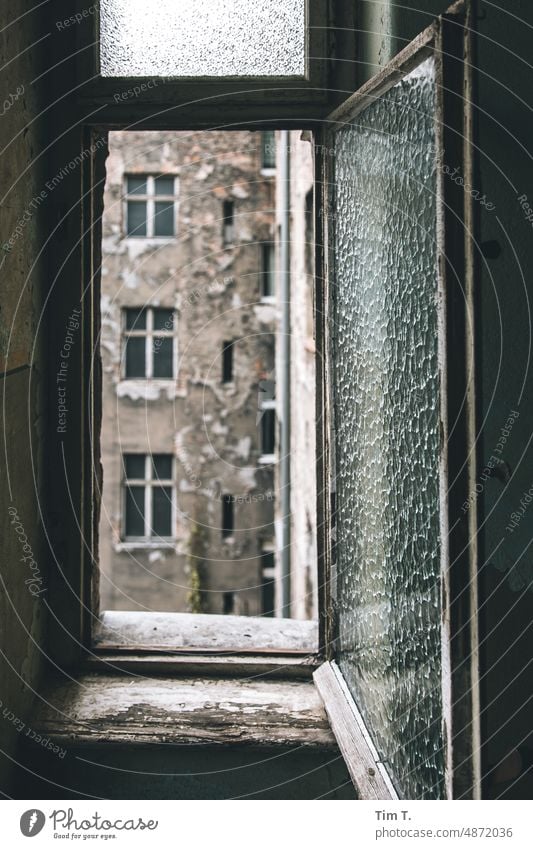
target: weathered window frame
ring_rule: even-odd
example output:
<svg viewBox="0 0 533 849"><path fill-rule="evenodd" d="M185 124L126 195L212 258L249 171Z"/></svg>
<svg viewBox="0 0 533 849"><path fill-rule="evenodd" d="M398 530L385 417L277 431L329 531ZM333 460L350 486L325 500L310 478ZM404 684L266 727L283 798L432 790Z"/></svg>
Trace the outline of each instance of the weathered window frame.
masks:
<svg viewBox="0 0 533 849"><path fill-rule="evenodd" d="M143 519L145 530L153 531L153 490L157 487L165 487L171 489L170 531L175 528L176 516L176 494L175 471L175 459L173 455L164 455L169 457L171 462L171 473L170 478L161 479L154 476L152 459L154 455L150 454L138 454L144 457L144 477L136 479L127 476L125 458L130 453L126 451L123 456L122 501L123 508L121 537L123 545L129 548L138 548L153 547L160 548L174 544L174 537L172 533L168 536L159 536L152 533L146 533L140 536L127 535L127 489L131 486L143 487L144 514Z"/></svg>
<svg viewBox="0 0 533 849"><path fill-rule="evenodd" d="M135 173L125 172L124 177L123 210L123 238L136 240L142 239L162 243L175 241L177 234L177 217L179 197L179 176L172 173L160 174L144 173ZM163 235L155 234L155 203L167 201L172 203L173 211L173 230L172 234ZM146 207L146 234L132 235L129 231L128 203L144 203ZM155 181L156 177L167 177L173 180L173 194L155 194ZM145 194L128 192L128 181L129 177L146 179L147 190Z"/></svg>
<svg viewBox="0 0 533 849"><path fill-rule="evenodd" d="M403 50L374 77L331 114L319 140L318 151L331 151L334 129L349 121L432 53L436 57L437 83L438 256L438 287L441 310L439 353L441 364L441 418L442 440L440 463L441 533L443 550L441 563L443 690L443 736L445 748L445 782L447 798L479 798L480 786L478 699L476 529L472 510L467 531L459 510L475 477L475 461L472 256L472 202L459 185L443 177L445 164L459 165L467 183L472 167L471 98L465 96L471 85L469 23L464 4L459 0ZM334 284L333 237L334 219L329 214L333 166L327 155L318 156L316 186L322 186L322 216L317 215L317 267L324 270L317 297L322 308L317 327L320 372L317 376L317 394L319 433L319 514L324 518L319 540L319 573L322 577L322 596L320 600L320 645L325 647L326 661L314 675L333 729L360 798L398 798L392 780L380 762L367 729L336 663L336 635L334 553L335 525L331 380L331 348L329 310Z"/></svg>
<svg viewBox="0 0 533 849"><path fill-rule="evenodd" d="M172 307L164 307L160 305L156 307L149 305L143 307L146 313L146 327L141 329L128 329L126 325L126 312L131 307L122 308L121 369L121 381L155 381L172 382L176 379L178 371L178 311ZM127 374L127 342L130 337L144 339L145 357L145 373L141 376L132 376ZM158 353L154 343L156 338L170 338L172 342L171 364L172 372L168 377L154 376L154 358ZM173 312L173 329L154 329L153 323L154 311L164 309Z"/></svg>

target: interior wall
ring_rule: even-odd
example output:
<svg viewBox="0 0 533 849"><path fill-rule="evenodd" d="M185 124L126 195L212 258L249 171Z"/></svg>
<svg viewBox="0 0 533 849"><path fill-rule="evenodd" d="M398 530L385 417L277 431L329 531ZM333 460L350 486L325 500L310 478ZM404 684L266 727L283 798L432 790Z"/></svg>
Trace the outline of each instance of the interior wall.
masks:
<svg viewBox="0 0 533 849"><path fill-rule="evenodd" d="M44 662L44 654L39 648L44 632L48 579L46 542L40 513L44 479L45 414L46 326L40 323L46 283L46 261L43 246L43 226L46 214L42 193L45 183L46 118L42 111L46 101L46 79L35 80L42 72L47 28L41 11L31 11L19 0L3 0L0 9L0 63L2 67L2 150L0 156L0 291L0 384L2 388L0 506L0 531L3 559L0 581L0 791L7 792L19 746L32 722L28 713Z"/></svg>
<svg viewBox="0 0 533 849"><path fill-rule="evenodd" d="M487 0L479 0L477 12L476 113L478 149L475 188L482 200L475 202L479 225L478 233L477 326L480 370L478 416L480 439L476 488L466 509L479 508L482 677L482 696L485 769L521 743L533 744L532 723L533 678L531 671L533 652L533 555L532 546L533 446L532 442L533 388L531 369L531 324L533 244L533 170L530 151L533 134L533 114L531 106L531 49L533 9L529 0L509 0L502 9Z"/></svg>

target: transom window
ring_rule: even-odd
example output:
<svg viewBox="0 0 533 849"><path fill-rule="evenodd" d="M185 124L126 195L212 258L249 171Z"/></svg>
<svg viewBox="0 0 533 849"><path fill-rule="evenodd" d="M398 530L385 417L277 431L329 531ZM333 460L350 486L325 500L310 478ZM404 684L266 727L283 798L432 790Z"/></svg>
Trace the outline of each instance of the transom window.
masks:
<svg viewBox="0 0 533 849"><path fill-rule="evenodd" d="M169 454L123 454L124 482L124 517L123 536L125 540L149 540L172 539L173 487L173 456Z"/></svg>
<svg viewBox="0 0 533 849"><path fill-rule="evenodd" d="M126 180L126 233L129 238L169 238L176 235L177 178L173 175L145 175L127 175Z"/></svg>
<svg viewBox="0 0 533 849"><path fill-rule="evenodd" d="M176 355L177 351L176 324L176 315L174 310L167 308L144 307L142 308L125 308L123 320L123 374L126 379L173 379L176 375Z"/></svg>

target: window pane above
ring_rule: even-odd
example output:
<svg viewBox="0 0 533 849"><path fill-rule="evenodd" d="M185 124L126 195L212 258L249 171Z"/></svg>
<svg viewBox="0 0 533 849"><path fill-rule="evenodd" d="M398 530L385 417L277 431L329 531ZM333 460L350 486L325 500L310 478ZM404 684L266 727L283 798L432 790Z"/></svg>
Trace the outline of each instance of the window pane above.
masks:
<svg viewBox="0 0 533 849"><path fill-rule="evenodd" d="M126 316L126 330L142 330L146 328L146 312L145 308L139 309L126 308L125 312Z"/></svg>
<svg viewBox="0 0 533 849"><path fill-rule="evenodd" d="M169 177L165 176L159 176L154 179L154 193L157 195L174 195L174 177L172 176Z"/></svg>
<svg viewBox="0 0 533 849"><path fill-rule="evenodd" d="M100 0L100 63L102 77L164 76L177 77L303 77L305 73L305 0L225 0L180 0Z"/></svg>
<svg viewBox="0 0 533 849"><path fill-rule="evenodd" d="M138 177L128 176L127 181L127 193L130 194L147 195L147 181L145 177Z"/></svg>
<svg viewBox="0 0 533 849"><path fill-rule="evenodd" d="M152 456L153 470L153 478L157 480L170 480L172 475L172 456L165 454L155 454Z"/></svg>
<svg viewBox="0 0 533 849"><path fill-rule="evenodd" d="M124 457L124 465L126 478L129 480L144 480L145 476L145 454L126 454Z"/></svg>
<svg viewBox="0 0 533 849"><path fill-rule="evenodd" d="M172 309L156 308L153 311L153 326L155 330L159 330L172 331L174 324L174 312Z"/></svg>

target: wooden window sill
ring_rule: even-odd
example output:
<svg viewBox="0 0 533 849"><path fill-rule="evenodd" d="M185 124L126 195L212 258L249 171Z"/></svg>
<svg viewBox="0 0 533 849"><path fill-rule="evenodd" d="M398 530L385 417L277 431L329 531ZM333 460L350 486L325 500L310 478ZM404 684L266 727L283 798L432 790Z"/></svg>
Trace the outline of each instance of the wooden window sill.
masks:
<svg viewBox="0 0 533 849"><path fill-rule="evenodd" d="M62 746L97 744L134 745L161 744L188 746L195 745L275 747L299 746L330 749L336 749L336 743L319 695L312 681L276 681L255 679L138 677L129 675L88 673L63 681L51 682L44 693L32 723L37 732Z"/></svg>
<svg viewBox="0 0 533 849"><path fill-rule="evenodd" d="M93 630L93 651L104 652L126 650L137 652L169 652L187 654L263 655L310 655L316 653L318 648L318 628L316 620L296 620L277 618L204 614L104 611Z"/></svg>

